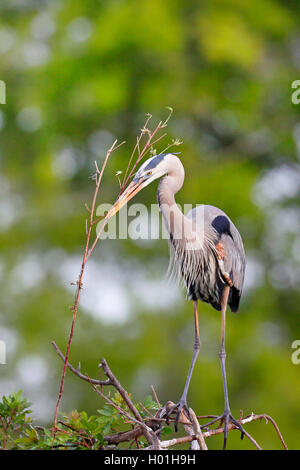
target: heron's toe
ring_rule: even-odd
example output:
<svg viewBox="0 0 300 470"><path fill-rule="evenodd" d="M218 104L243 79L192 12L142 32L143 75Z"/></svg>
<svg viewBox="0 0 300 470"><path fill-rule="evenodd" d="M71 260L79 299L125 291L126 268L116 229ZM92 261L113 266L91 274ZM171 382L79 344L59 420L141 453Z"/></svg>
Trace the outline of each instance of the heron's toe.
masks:
<svg viewBox="0 0 300 470"><path fill-rule="evenodd" d="M190 411L189 413L189 408L185 399L182 399L176 404L169 402L168 401L164 408L164 413L160 416L166 418L166 424L170 424L169 420L171 416L175 413L176 413L174 423L174 428L176 433L178 430L178 425L181 420L183 424L188 424L186 423L187 419L190 423L191 422Z"/></svg>
<svg viewBox="0 0 300 470"><path fill-rule="evenodd" d="M240 430L241 434L241 439L243 439L245 432L242 426L239 421L236 420L232 415L230 411L231 410L225 410L223 414L219 416L216 417L208 423L201 425L201 428L206 429L211 425L219 421L219 426L220 428L223 424L224 426L224 432L223 451L224 449L225 451L227 442L229 427L230 424L233 424L235 428Z"/></svg>

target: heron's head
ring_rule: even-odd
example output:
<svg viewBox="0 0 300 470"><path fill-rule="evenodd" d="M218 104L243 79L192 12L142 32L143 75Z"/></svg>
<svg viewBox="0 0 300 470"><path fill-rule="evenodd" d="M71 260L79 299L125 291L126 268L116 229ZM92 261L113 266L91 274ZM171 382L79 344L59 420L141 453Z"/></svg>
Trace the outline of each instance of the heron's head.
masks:
<svg viewBox="0 0 300 470"><path fill-rule="evenodd" d="M157 179L168 173L179 162L180 166L182 167L180 160L174 154L161 154L150 158L143 163L137 172L134 178L125 190L119 197L115 204L108 212L105 219L111 218L115 214L131 199L144 188Z"/></svg>

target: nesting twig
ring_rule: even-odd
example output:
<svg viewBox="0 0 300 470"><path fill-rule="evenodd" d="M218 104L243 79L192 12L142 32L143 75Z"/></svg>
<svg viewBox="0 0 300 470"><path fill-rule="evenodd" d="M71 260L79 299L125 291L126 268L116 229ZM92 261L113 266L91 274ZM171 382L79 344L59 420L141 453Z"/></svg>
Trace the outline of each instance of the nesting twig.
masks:
<svg viewBox="0 0 300 470"><path fill-rule="evenodd" d="M153 146L163 139L167 134L165 133L159 136L158 135L160 131L166 128L171 117L173 113L173 109L170 107L165 107L169 112L168 116L164 121L160 121L157 125L153 131L148 128L148 125L153 115L149 114L148 113L146 121L137 138L135 146L132 153L126 170L124 176L120 189L120 194L124 191L130 179L134 174L135 170L140 162L147 154L153 150ZM167 145L163 151L167 150L172 147L180 145L183 143L178 139L173 139L172 142ZM147 136L146 142L142 146L143 136ZM131 168L134 157L137 152L137 156Z"/></svg>
<svg viewBox="0 0 300 470"><path fill-rule="evenodd" d="M208 450L199 422L193 409L189 407L189 412L192 422L192 426L190 426L190 430L186 432L189 432L195 435L197 439L197 441L192 441L191 446L191 450L194 450L193 443L197 442L197 447L198 445L200 450Z"/></svg>

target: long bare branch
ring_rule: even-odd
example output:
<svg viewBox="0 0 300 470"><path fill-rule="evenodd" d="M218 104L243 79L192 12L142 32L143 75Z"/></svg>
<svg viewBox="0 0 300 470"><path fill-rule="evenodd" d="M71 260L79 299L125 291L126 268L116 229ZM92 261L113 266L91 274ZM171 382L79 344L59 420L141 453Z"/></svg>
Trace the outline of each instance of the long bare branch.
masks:
<svg viewBox="0 0 300 470"><path fill-rule="evenodd" d="M55 410L54 421L54 435L57 428L57 421L58 413L63 391L66 371L70 348L73 336L80 296L82 288L82 281L85 267L87 260L89 249L90 240L93 224L94 213L98 194L104 171L109 158L112 152L117 149L117 140L116 140L109 149L106 154L106 155L100 172L96 162L96 185L90 211L90 220L86 230L87 230L85 247L83 257L82 263L80 271L77 282L76 281L77 287L75 294L74 303L72 309L73 314L71 328L68 341L67 346L65 357L60 386L58 397Z"/></svg>

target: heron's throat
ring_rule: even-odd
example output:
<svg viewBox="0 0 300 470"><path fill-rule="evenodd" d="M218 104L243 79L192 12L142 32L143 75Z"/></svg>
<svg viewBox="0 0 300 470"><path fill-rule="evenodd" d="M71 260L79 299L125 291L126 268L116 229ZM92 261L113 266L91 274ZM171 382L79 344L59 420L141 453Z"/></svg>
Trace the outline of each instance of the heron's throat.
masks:
<svg viewBox="0 0 300 470"><path fill-rule="evenodd" d="M187 231L190 231L190 220L186 218L179 208L175 200L175 194L182 188L183 179L177 177L172 175L166 175L160 182L157 194L158 202L164 221L166 227L170 235L170 238L184 239Z"/></svg>
<svg viewBox="0 0 300 470"><path fill-rule="evenodd" d="M168 207L172 207L176 203L175 199L175 195L179 189L177 191L174 187L173 177L168 175L165 175L161 180L158 187L157 197L158 199L158 203L161 209L164 206Z"/></svg>

